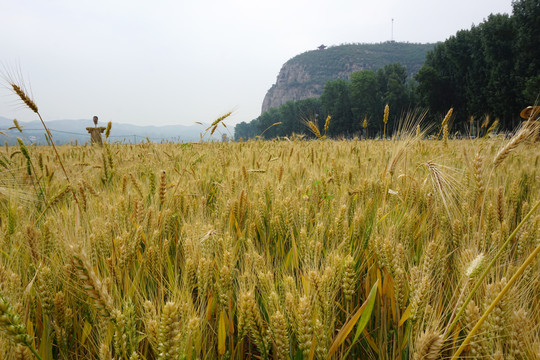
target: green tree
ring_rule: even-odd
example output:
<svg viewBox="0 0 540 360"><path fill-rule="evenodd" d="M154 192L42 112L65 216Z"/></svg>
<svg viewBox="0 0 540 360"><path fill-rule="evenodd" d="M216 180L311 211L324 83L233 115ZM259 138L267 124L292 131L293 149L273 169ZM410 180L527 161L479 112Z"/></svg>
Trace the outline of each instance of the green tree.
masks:
<svg viewBox="0 0 540 360"><path fill-rule="evenodd" d="M252 138L254 138L257 134L257 120L254 120L249 123L243 122L242 122L236 125L235 128L234 133L234 137L235 141L237 141L241 139L246 140Z"/></svg>
<svg viewBox="0 0 540 360"><path fill-rule="evenodd" d="M482 49L485 60L487 74L487 83L484 91L488 108L493 114L501 119L501 125L507 128L511 128L515 126L512 120L520 111L518 88L518 84L516 83L515 62L516 56L514 42L516 38L516 29L512 20L508 15L502 15L490 15L487 21L479 26L482 42Z"/></svg>
<svg viewBox="0 0 540 360"><path fill-rule="evenodd" d="M540 92L540 28L537 23L540 18L540 8L538 0L513 1L513 15L490 15L486 21L468 30L459 31L443 43L438 44L427 56L424 65L414 78L418 81L417 95L422 104L430 106L432 119L440 118L450 107L454 107L454 128L466 129L469 116L480 118L487 114L499 119L500 126L504 129L514 128L519 121L520 109L535 102Z"/></svg>
<svg viewBox="0 0 540 360"><path fill-rule="evenodd" d="M328 131L328 135L333 136L342 136L351 135L360 130L360 124L353 121L353 116L351 108L350 93L350 89L349 82L345 80L339 79L338 80L330 81L325 84L323 93L321 96L321 103L323 111L323 116L319 116L319 127L325 126L324 125L327 115L331 115L331 122Z"/></svg>
<svg viewBox="0 0 540 360"><path fill-rule="evenodd" d="M279 128L282 124L277 123L282 123L282 119L278 108L271 108L260 116L257 120L257 136L261 136L266 139L273 138L277 136L282 136L281 129Z"/></svg>
<svg viewBox="0 0 540 360"><path fill-rule="evenodd" d="M397 63L387 65L382 69L378 70L376 75L379 86L379 92L382 96L381 101L381 106L379 112L381 115L382 109L387 103L392 110L392 114L389 119L387 127L390 131L396 126L400 116L410 108L409 98L410 100L409 90L407 83L407 75L406 68Z"/></svg>
<svg viewBox="0 0 540 360"><path fill-rule="evenodd" d="M382 130L380 121L374 121L380 114L380 110L383 106L379 89L375 73L370 70L363 70L351 74L350 79L350 92L352 108L352 113L354 117L354 122L361 124L365 118L367 118L369 131L374 133Z"/></svg>
<svg viewBox="0 0 540 360"><path fill-rule="evenodd" d="M516 65L516 81L520 86L520 95L519 99L521 105L531 105L536 102L540 93L540 28L539 24L540 14L540 4L537 0L512 1L514 26L516 30L516 44L517 48L515 61Z"/></svg>
<svg viewBox="0 0 540 360"><path fill-rule="evenodd" d="M280 113L283 124L280 127L282 136L288 136L294 133L301 134L305 134L309 133L306 128L302 120L315 118L316 114L320 113L321 109L319 100L315 98L306 99L297 101L289 101L279 108Z"/></svg>
<svg viewBox="0 0 540 360"><path fill-rule="evenodd" d="M433 111L440 111L445 108L448 108L447 99L445 96L444 85L444 81L441 77L439 70L432 66L428 65L424 65L415 76L418 83L417 90L416 90L419 99L420 105L429 108Z"/></svg>

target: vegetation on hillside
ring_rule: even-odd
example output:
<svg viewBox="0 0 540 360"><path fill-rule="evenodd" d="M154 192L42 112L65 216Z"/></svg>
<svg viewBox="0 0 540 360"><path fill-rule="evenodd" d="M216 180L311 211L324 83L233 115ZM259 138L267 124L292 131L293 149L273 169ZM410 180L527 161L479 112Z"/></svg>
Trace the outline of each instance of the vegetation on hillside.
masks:
<svg viewBox="0 0 540 360"><path fill-rule="evenodd" d="M408 68L408 74L414 74L419 70L425 60L426 53L434 48L434 44L423 44L388 42L374 44L345 44L337 46L333 46L321 51L321 50L308 51L296 56L288 61L286 65L301 65L304 70L311 76L311 82L323 84L327 81L336 79L336 75L347 70L352 64L360 65L365 69L376 70L392 63L399 62Z"/></svg>
<svg viewBox="0 0 540 360"><path fill-rule="evenodd" d="M335 137L365 135L371 136L382 135L382 123L378 121L386 104L393 104L388 126L392 131L408 109L415 96L412 84L408 81L406 68L398 64L390 64L375 72L368 70L359 71L352 74L349 81L340 79L327 82L320 98L313 98L294 102L289 101L278 109L273 108L249 123L241 123L235 126L235 139L256 137L264 132L263 137L268 138L279 136L289 136L293 133L300 134L308 134L309 130L303 125L302 120L312 119L322 127L327 116L331 116L333 125L328 135ZM280 124L264 131L271 125L276 123ZM363 128L363 121L366 120L367 128Z"/></svg>
<svg viewBox="0 0 540 360"><path fill-rule="evenodd" d="M381 122L372 121L380 116L385 105L389 104L391 109L389 135L394 131L397 121L412 109L428 109L427 121L437 123L451 107L456 109L449 124L451 133L478 134L486 131L491 126L495 124L500 131L512 131L520 122L519 113L524 107L535 104L540 93L540 33L536 24L540 18L540 8L536 0L513 1L513 15L491 15L482 23L467 30L460 31L428 53L424 64L413 79L407 78L408 67L403 64L390 64L376 71L368 70L352 73L348 79L334 79L326 83L321 97L314 100L286 104L276 110L271 109L249 123L240 123L235 130L235 138L247 138L259 135L271 123L282 123L266 133L265 137L290 135L294 132L308 133L308 129L300 130L301 118L318 116L318 121L323 121L329 114L340 125L335 127L332 136L344 136L365 135L362 124L367 121L367 136L382 136ZM318 61L324 62L322 53ZM329 59L328 66L333 66Z"/></svg>

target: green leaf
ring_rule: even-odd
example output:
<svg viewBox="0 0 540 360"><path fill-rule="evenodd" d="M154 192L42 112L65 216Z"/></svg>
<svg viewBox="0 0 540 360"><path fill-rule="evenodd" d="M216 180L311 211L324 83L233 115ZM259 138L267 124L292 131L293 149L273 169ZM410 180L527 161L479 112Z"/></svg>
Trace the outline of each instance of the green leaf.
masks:
<svg viewBox="0 0 540 360"><path fill-rule="evenodd" d="M82 332L81 340L81 344L84 344L86 340L92 329L92 325L89 322L85 321Z"/></svg>
<svg viewBox="0 0 540 360"><path fill-rule="evenodd" d="M373 310L376 297L377 287L377 283L375 283L371 290L367 301L367 305L362 315L358 324L355 336L352 345L356 342L369 321Z"/></svg>
<svg viewBox="0 0 540 360"><path fill-rule="evenodd" d="M399 325L397 326L401 327L405 321L409 319L411 312L411 305L409 305L403 314L399 322Z"/></svg>
<svg viewBox="0 0 540 360"><path fill-rule="evenodd" d="M218 351L219 355L223 355L225 352L226 348L225 344L226 336L226 331L224 315L223 309L220 313L218 329Z"/></svg>
<svg viewBox="0 0 540 360"><path fill-rule="evenodd" d="M327 359L331 358L331 357L338 348L345 340L358 321L358 325L354 340L351 346L357 341L360 335L367 324L371 315L373 308L378 286L378 280L373 286L371 290L368 298L347 323L345 324L337 335L328 353ZM350 351L351 347L347 353ZM346 358L347 356L343 357Z"/></svg>

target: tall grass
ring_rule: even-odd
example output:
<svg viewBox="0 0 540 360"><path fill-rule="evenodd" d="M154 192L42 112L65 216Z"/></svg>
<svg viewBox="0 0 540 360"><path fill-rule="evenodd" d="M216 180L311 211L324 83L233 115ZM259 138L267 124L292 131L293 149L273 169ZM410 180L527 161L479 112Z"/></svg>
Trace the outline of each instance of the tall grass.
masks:
<svg viewBox="0 0 540 360"><path fill-rule="evenodd" d="M528 256L539 248L540 217L535 210L540 199L539 174L540 148L525 138L507 143L499 139L424 141L416 123L402 139L387 141L254 141L238 143L107 145L107 149L83 145L56 147L70 179L69 184L54 153L47 147L27 145L27 155L8 145L2 149L0 289L0 357L10 359L17 353L20 358L65 359L289 359L389 359L498 358L531 359L539 357L540 276L539 261ZM38 178L46 197L32 196L34 179ZM37 165L30 176L27 171L27 160Z"/></svg>

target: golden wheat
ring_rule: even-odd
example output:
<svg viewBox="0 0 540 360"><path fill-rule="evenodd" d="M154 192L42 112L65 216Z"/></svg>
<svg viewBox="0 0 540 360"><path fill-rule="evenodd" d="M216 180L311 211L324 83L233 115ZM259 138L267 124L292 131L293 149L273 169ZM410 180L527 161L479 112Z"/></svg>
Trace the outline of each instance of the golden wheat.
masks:
<svg viewBox="0 0 540 360"><path fill-rule="evenodd" d="M497 137L468 141L448 138L449 147L422 139L424 134L414 121L393 141L307 141L297 138L272 141L249 141L238 143L108 145L114 164L106 153L87 146L58 146L59 154L68 168L77 167L76 187L69 185L47 147L25 145L27 158L20 146L3 149L10 172L18 181L5 185L8 192L0 200L0 241L4 256L0 257L0 289L20 327L0 334L0 356L29 355L24 344L13 345L13 334L27 335L30 344L56 358L233 358L452 358L497 296L506 291L480 327L472 334L462 356L481 358L492 356L531 358L540 334L536 324L540 319L538 263L532 262L520 269L538 245L540 218L536 213L540 195L535 164L540 157L539 148L524 140L496 164L492 160L507 143ZM37 195L27 171L28 157L36 167L47 200ZM507 290L500 279L511 279L518 269L520 274ZM76 189L80 205L68 194ZM31 201L15 195L24 192Z"/></svg>

